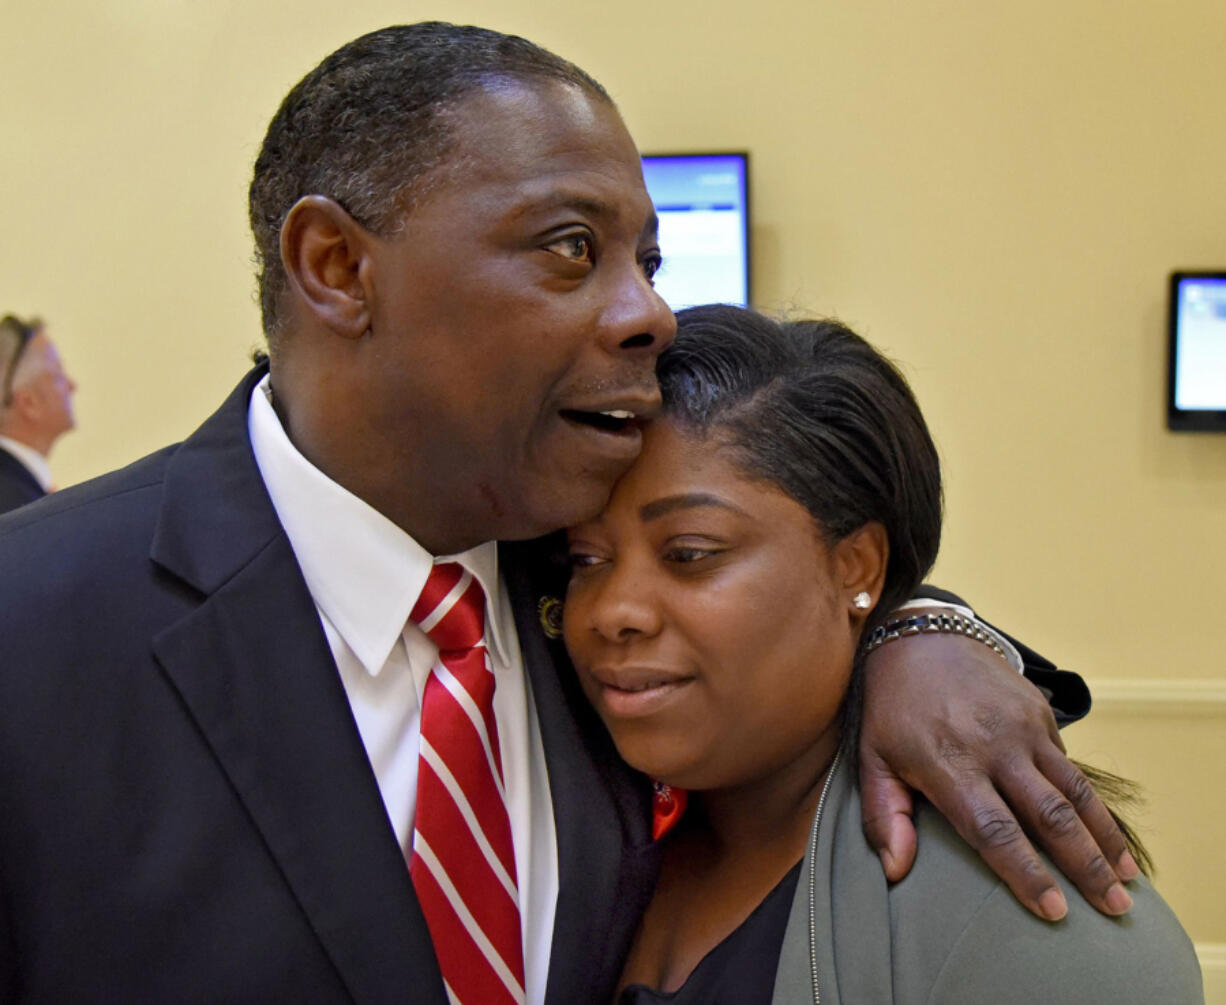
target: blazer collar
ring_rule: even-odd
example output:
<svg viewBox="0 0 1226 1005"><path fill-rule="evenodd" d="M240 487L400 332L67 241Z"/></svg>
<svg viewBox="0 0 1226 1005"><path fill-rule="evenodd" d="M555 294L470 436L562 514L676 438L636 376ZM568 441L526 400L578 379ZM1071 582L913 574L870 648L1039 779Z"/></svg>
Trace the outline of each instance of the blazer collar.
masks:
<svg viewBox="0 0 1226 1005"><path fill-rule="evenodd" d="M266 364L251 370L213 415L181 445L170 460L164 477L163 504L150 552L153 560L204 594L211 594L282 532L255 463L246 432L246 415L250 393L267 370Z"/></svg>
<svg viewBox="0 0 1226 1005"><path fill-rule="evenodd" d="M153 561L203 595L198 607L154 638L154 653L186 705L355 1001L382 1002L405 997L443 1004L446 1000L426 926L311 598L260 478L246 437L247 398L264 370L257 368L175 454L166 472L164 500L152 548Z"/></svg>
<svg viewBox="0 0 1226 1005"><path fill-rule="evenodd" d="M203 595L199 608L155 638L155 652L234 786L355 1000L375 1003L411 989L415 1001L446 1002L429 935L306 585L260 478L247 436L247 401L267 367L257 367L168 462L163 503L151 550L153 561ZM512 596L523 659L541 724L557 831L560 880L546 1005L608 999L655 878L659 858L650 836L650 793L643 778L625 767L579 688L560 643L542 630L541 600L562 597L567 574L555 540L503 545L500 564Z"/></svg>

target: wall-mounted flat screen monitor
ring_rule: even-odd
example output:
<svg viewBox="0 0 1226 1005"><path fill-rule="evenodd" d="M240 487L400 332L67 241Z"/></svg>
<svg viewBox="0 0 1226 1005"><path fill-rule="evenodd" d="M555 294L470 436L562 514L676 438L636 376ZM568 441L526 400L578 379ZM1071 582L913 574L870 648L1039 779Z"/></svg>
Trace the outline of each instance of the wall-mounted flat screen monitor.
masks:
<svg viewBox="0 0 1226 1005"><path fill-rule="evenodd" d="M674 310L698 304L718 302L747 306L750 300L748 156L744 153L646 155L643 159L644 179L660 220L659 235L664 264L656 278L656 289Z"/></svg>
<svg viewBox="0 0 1226 1005"><path fill-rule="evenodd" d="M1168 425L1172 430L1226 431L1226 271L1172 272L1170 284L1168 392L1167 399Z"/></svg>

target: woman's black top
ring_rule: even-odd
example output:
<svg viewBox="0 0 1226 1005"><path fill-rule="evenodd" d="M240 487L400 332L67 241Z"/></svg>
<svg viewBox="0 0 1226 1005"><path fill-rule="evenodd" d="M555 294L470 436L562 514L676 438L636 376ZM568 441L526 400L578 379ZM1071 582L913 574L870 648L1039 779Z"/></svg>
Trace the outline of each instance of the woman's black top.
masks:
<svg viewBox="0 0 1226 1005"><path fill-rule="evenodd" d="M799 861L741 925L706 955L679 989L669 992L655 990L640 984L629 985L622 990L617 1005L760 1005L769 1005L773 993L777 964L800 871Z"/></svg>

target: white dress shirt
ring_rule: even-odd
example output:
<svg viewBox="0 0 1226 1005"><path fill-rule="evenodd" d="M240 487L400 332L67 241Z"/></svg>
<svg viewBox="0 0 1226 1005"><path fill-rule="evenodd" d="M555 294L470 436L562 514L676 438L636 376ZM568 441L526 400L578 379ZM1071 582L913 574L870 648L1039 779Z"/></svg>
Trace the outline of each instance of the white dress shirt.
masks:
<svg viewBox="0 0 1226 1005"><path fill-rule="evenodd" d="M249 433L257 465L314 601L395 835L408 862L415 810L422 693L438 652L427 636L407 619L436 560L395 524L312 465L290 442L272 406L267 375L252 394L248 415ZM544 1000L558 888L556 834L539 722L523 666L510 602L499 574L496 544L489 542L459 555L438 557L463 564L481 584L487 599L486 641L496 682L494 702L518 880L524 948L526 1002L535 1004Z"/></svg>
<svg viewBox="0 0 1226 1005"><path fill-rule="evenodd" d="M51 492L54 484L53 476L48 462L43 454L25 444L4 436L0 436L0 447L7 451L23 465L41 486L44 492Z"/></svg>

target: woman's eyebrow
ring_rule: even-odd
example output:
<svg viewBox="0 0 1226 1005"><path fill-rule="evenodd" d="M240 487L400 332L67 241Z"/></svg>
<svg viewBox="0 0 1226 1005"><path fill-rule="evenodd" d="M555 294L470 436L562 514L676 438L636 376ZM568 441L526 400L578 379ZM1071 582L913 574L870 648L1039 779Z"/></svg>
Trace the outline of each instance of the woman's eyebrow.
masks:
<svg viewBox="0 0 1226 1005"><path fill-rule="evenodd" d="M644 504L639 511L640 519L645 522L655 519L672 512L683 509L711 506L728 510L743 515L744 511L726 499L713 494L697 492L680 494L666 497Z"/></svg>

